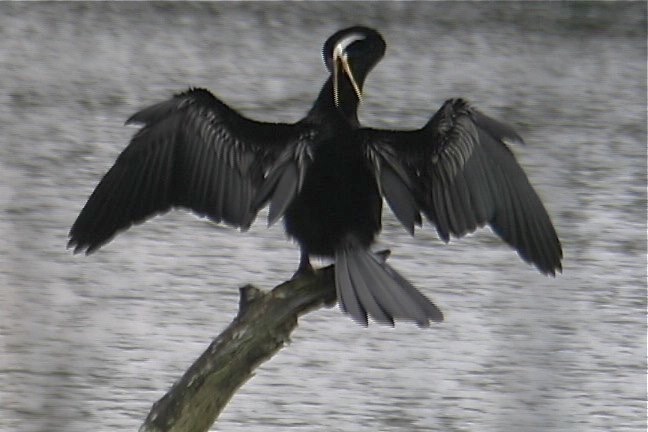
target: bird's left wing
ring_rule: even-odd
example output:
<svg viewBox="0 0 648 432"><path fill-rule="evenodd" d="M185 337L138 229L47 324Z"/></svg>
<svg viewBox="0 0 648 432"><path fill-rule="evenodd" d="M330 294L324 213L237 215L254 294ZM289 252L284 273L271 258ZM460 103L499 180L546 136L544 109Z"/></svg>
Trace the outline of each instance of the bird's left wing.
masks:
<svg viewBox="0 0 648 432"><path fill-rule="evenodd" d="M95 189L71 229L68 247L89 253L103 245L119 232L175 207L185 208L200 216L246 230L253 221L258 210L265 202L257 198L262 185L278 160L286 161L283 166L294 168L296 179L300 176L306 165L300 152L306 152L313 131L301 124L279 124L258 122L242 116L206 90L191 89L168 100L146 108L132 116L126 123L144 124ZM284 175L284 191L297 181L289 175Z"/></svg>
<svg viewBox="0 0 648 432"><path fill-rule="evenodd" d="M460 237L488 223L500 237L518 251L523 259L536 265L541 272L553 274L561 268L562 249L553 225L541 201L505 142L522 140L511 128L483 114L461 99L449 99L422 129L410 131L384 131L373 129L362 129L358 131L364 144L367 157L373 167L382 194L401 223L413 234L415 225L421 225L421 212L434 224L441 238L447 242L451 236Z"/></svg>

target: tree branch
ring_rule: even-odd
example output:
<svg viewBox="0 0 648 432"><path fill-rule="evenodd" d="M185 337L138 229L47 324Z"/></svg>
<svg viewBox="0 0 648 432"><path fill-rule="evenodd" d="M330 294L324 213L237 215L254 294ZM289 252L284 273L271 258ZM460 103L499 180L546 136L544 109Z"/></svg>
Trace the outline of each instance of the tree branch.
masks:
<svg viewBox="0 0 648 432"><path fill-rule="evenodd" d="M314 273L281 284L269 292L264 292L250 285L240 288L240 302L238 315L226 329L212 342L208 348L162 398L154 404L139 432L195 432L208 431L237 389L252 377L254 369L281 349L297 325L298 317L308 312L336 302L333 266L329 266Z"/></svg>

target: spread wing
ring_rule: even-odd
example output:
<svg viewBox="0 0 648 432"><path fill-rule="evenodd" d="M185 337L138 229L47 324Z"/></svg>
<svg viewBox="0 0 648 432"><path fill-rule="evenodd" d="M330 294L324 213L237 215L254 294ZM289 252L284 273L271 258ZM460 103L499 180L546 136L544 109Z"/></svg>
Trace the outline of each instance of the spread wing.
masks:
<svg viewBox="0 0 648 432"><path fill-rule="evenodd" d="M541 272L553 274L561 270L562 248L547 211L505 142L522 140L511 128L482 114L460 99L452 99L447 101L422 129L413 131L383 131L371 129L361 130L368 158L374 167L383 195L398 219L413 234L415 224L421 226L421 212L435 225L440 237L447 242L451 236L460 237L487 224L526 261L534 264Z"/></svg>
<svg viewBox="0 0 648 432"><path fill-rule="evenodd" d="M258 198L259 190L267 173L279 159L286 161L281 167L290 167L286 182L296 189L296 179L289 176L294 170L296 178L303 175L307 157L299 152L306 152L313 132L302 125L264 123L246 119L204 89L191 89L168 100L149 107L133 115L127 122L143 124L91 195L71 229L68 247L73 247L75 252L84 251L90 253L111 240L114 235L157 214L163 213L175 207L186 208L201 216L246 230L253 221L259 208L269 200L272 208L278 206L278 194ZM284 189L282 197L285 201L293 198Z"/></svg>

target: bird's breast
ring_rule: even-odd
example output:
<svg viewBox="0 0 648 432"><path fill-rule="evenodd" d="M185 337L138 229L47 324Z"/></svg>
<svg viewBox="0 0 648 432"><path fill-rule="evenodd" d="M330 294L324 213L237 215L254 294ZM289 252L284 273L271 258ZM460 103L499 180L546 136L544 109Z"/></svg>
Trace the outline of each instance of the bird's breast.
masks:
<svg viewBox="0 0 648 432"><path fill-rule="evenodd" d="M298 241L301 246L313 254L327 256L333 255L335 250L347 235L351 234L367 247L372 243L381 226L380 216L382 202L374 176L362 152L351 143L330 143L319 146L315 153L313 161L306 174L301 190L287 211L285 217L286 232Z"/></svg>

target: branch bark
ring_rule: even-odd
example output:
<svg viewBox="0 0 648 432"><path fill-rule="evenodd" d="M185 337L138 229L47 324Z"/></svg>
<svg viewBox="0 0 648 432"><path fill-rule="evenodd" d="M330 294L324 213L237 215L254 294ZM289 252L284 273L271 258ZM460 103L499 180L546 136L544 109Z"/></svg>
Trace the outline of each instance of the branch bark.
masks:
<svg viewBox="0 0 648 432"><path fill-rule="evenodd" d="M308 312L336 302L333 265L310 274L281 284L269 292L264 292L250 285L240 288L240 302L238 315L226 329L212 342L208 348L160 400L154 404L139 432L195 432L208 431L237 389L253 376L254 369L270 358L284 346L297 324L298 317Z"/></svg>

